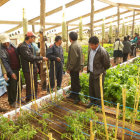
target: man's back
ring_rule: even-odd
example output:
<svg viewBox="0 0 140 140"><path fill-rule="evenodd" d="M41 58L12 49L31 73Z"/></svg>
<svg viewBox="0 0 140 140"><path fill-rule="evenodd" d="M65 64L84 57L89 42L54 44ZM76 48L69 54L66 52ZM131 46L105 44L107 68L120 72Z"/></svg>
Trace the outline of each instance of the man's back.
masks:
<svg viewBox="0 0 140 140"><path fill-rule="evenodd" d="M71 71L80 71L82 69L83 63L82 50L81 46L76 42L78 41L74 41L69 48L68 60L67 65L67 69Z"/></svg>

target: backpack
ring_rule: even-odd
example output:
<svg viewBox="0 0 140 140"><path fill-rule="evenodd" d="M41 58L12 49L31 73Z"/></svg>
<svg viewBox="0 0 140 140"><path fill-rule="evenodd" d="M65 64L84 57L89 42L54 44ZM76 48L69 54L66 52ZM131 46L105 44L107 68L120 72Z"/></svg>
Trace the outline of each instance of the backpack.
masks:
<svg viewBox="0 0 140 140"><path fill-rule="evenodd" d="M138 45L140 45L140 36L138 36L137 46Z"/></svg>

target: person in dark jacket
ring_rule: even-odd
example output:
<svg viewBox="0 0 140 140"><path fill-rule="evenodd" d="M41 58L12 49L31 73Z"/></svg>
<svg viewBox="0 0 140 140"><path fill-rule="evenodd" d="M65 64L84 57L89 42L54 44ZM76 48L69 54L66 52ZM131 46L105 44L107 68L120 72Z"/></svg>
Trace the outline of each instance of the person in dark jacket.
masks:
<svg viewBox="0 0 140 140"><path fill-rule="evenodd" d="M61 86L62 81L63 67L64 62L63 49L61 46L62 42L62 38L61 36L57 36L55 37L55 41L54 45L51 46L47 51L47 58L51 59L50 60L50 74L49 72L50 80L50 84L52 89L53 89L55 85L55 80L54 82L55 77L56 77L57 83L57 88L59 89ZM55 73L56 75L54 78L54 64L55 66Z"/></svg>
<svg viewBox="0 0 140 140"><path fill-rule="evenodd" d="M19 58L16 47L11 43L10 42L9 36L6 34L2 34L1 36L0 34L0 39L2 43L1 45L1 49L0 54L2 61L7 72L8 77L9 77L8 85L7 89L8 87L8 100L9 104L11 107L15 107L16 105L17 86L19 74L20 67L20 63Z"/></svg>
<svg viewBox="0 0 140 140"><path fill-rule="evenodd" d="M75 32L70 32L69 37L71 44L69 48L68 56L67 67L67 73L69 73L71 78L71 91L72 91L68 97L66 98L70 98L74 99L74 103L77 104L80 102L79 92L81 91L80 81L79 76L80 71L84 70L83 69L83 58L82 49L80 45L79 45L77 41L78 37L78 34Z"/></svg>
<svg viewBox="0 0 140 140"><path fill-rule="evenodd" d="M124 37L123 46L124 44L123 53L123 62L127 61L128 55L131 51L131 45L129 41L128 42L127 37Z"/></svg>
<svg viewBox="0 0 140 140"><path fill-rule="evenodd" d="M48 59L45 57L39 56L35 56L33 53L32 41L33 42L34 42L35 36L32 32L28 32L25 36L25 41L19 46L19 50L21 61L23 73L25 78L26 88L26 102L32 101L31 100L33 96L32 94L31 96L31 83L30 74L29 61L32 65L33 63L33 69L34 79L35 91L35 95L37 99L37 87L38 89L37 80L37 62L41 60L47 61Z"/></svg>
<svg viewBox="0 0 140 140"><path fill-rule="evenodd" d="M90 48L88 58L88 62L87 69L89 73L90 71L89 84L89 96L91 97L98 98L99 100L91 98L90 97L90 102L87 106L87 108L89 108L94 104L92 103L99 105L101 105L101 100L100 102L101 97L100 92L100 75L103 74L103 80L102 82L104 87L104 82L105 74L106 70L110 67L110 59L109 55L106 50L102 47L100 46L98 37L94 36L92 36L89 40L89 44Z"/></svg>

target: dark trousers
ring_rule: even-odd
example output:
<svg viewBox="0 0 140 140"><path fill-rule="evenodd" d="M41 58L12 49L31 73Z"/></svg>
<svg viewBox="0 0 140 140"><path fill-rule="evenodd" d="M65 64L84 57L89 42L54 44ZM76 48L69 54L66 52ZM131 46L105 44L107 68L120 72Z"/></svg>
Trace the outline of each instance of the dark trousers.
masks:
<svg viewBox="0 0 140 140"><path fill-rule="evenodd" d="M126 62L128 57L128 53L123 53L123 62Z"/></svg>
<svg viewBox="0 0 140 140"><path fill-rule="evenodd" d="M79 94L75 94L78 93L81 91L80 81L79 76L79 72L70 71L72 72L70 72L71 80L71 91L76 93L72 93L69 95L73 97L71 98L80 99Z"/></svg>
<svg viewBox="0 0 140 140"><path fill-rule="evenodd" d="M15 80L9 75L8 74L9 79L7 88L8 90L8 101L10 105L14 103L15 101L16 103L17 91L17 85L19 77L19 71L17 70L13 70L13 71L16 75L17 76L17 80Z"/></svg>
<svg viewBox="0 0 140 140"><path fill-rule="evenodd" d="M137 46L133 45L131 47L131 56L135 56L136 58L136 47Z"/></svg>
<svg viewBox="0 0 140 140"><path fill-rule="evenodd" d="M63 72L63 64L59 63L60 64L56 63L55 66L55 72L56 76L55 74L56 77L55 77L57 81L57 87L61 87ZM50 70L49 74L50 78L50 82L51 88L54 88L55 84L54 77L54 66L52 62L50 65Z"/></svg>
<svg viewBox="0 0 140 140"><path fill-rule="evenodd" d="M93 97L95 98L90 98L90 101L95 104L100 105L101 105L101 101L100 98L101 100L100 87L100 77L96 78L94 77L93 73L90 73L89 82L89 96ZM103 75L103 77L102 82L104 88L104 79L105 75ZM98 99L93 99L96 98Z"/></svg>
<svg viewBox="0 0 140 140"><path fill-rule="evenodd" d="M26 99L27 103L29 100L30 102L33 97L34 99L34 95L32 91L31 90L31 84L30 73L26 72L24 72L25 81L26 85ZM38 87L37 80L37 73L34 73L34 80L35 92L36 100L37 98L37 91ZM32 94L33 94L33 95L32 96Z"/></svg>

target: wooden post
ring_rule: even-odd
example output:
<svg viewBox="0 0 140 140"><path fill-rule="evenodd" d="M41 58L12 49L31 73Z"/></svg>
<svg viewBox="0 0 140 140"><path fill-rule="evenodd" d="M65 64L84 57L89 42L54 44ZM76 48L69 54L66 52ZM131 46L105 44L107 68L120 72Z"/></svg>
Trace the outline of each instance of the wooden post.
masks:
<svg viewBox="0 0 140 140"><path fill-rule="evenodd" d="M23 7L23 24L22 22L23 26L23 35L25 35L28 31L28 21L25 15L25 9Z"/></svg>
<svg viewBox="0 0 140 140"><path fill-rule="evenodd" d="M109 140L108 132L107 125L105 112L104 107L104 103L103 94L103 90L102 79L102 75L104 74L101 74L100 77L100 89L101 99L102 109L103 117L105 128L106 136L106 140Z"/></svg>
<svg viewBox="0 0 140 140"><path fill-rule="evenodd" d="M41 28L40 33L40 55L44 57L46 56L46 51L44 38L45 30L45 14L46 0L40 0L40 24ZM46 76L45 72L43 68L43 63L41 63L40 67L41 65L41 75L40 73L41 79L41 86L43 86L43 85L46 80Z"/></svg>
<svg viewBox="0 0 140 140"><path fill-rule="evenodd" d="M90 36L93 36L94 34L94 0L91 0L91 8L90 21Z"/></svg>
<svg viewBox="0 0 140 140"><path fill-rule="evenodd" d="M19 95L20 107L20 117L21 115L21 81L20 70L19 72L19 83L18 81L19 85Z"/></svg>
<svg viewBox="0 0 140 140"><path fill-rule="evenodd" d="M94 140L94 135L92 126L93 126L92 120L90 120L90 140Z"/></svg>
<svg viewBox="0 0 140 140"><path fill-rule="evenodd" d="M48 77L48 81L49 89L51 97L51 101L52 100L52 96L50 83L49 72L48 67L48 63L46 62L47 75L46 77Z"/></svg>
<svg viewBox="0 0 140 140"><path fill-rule="evenodd" d="M119 24L120 26L120 8L118 3L117 12L117 18L118 16L117 23L117 28L118 26L117 31L117 39L119 36L119 32L120 28Z"/></svg>
<svg viewBox="0 0 140 140"><path fill-rule="evenodd" d="M67 53L69 48L68 43L69 39L67 38L69 38L68 29L68 24L67 26L67 36L66 47L66 51Z"/></svg>
<svg viewBox="0 0 140 140"><path fill-rule="evenodd" d="M132 120L132 125L131 130L133 131L136 119L137 115L137 111L139 103L140 93L140 82L139 85L139 89L138 86L139 78L139 74L140 68L138 72L137 83L137 87L135 97L134 108ZM131 138L132 140L133 132L131 132L131 136L132 134Z"/></svg>
<svg viewBox="0 0 140 140"><path fill-rule="evenodd" d="M133 10L133 16L132 29L132 37L134 35L134 31L135 23L135 10Z"/></svg>
<svg viewBox="0 0 140 140"><path fill-rule="evenodd" d="M53 61L54 63L54 76L55 88L55 101L57 101L57 87L56 74L56 65L55 61Z"/></svg>
<svg viewBox="0 0 140 140"><path fill-rule="evenodd" d="M119 108L120 104L118 103L117 103L116 116L116 122L115 135L115 140L117 140L117 136L118 128L118 120L119 112Z"/></svg>
<svg viewBox="0 0 140 140"><path fill-rule="evenodd" d="M125 131L124 127L125 129L125 112L126 98L126 89L122 89L122 93L123 101L123 127L122 136L122 140L124 140Z"/></svg>
<svg viewBox="0 0 140 140"><path fill-rule="evenodd" d="M32 32L35 33L35 25L32 25Z"/></svg>
<svg viewBox="0 0 140 140"><path fill-rule="evenodd" d="M54 139L52 137L52 133L49 133L48 136L49 136L49 140L50 140Z"/></svg>

